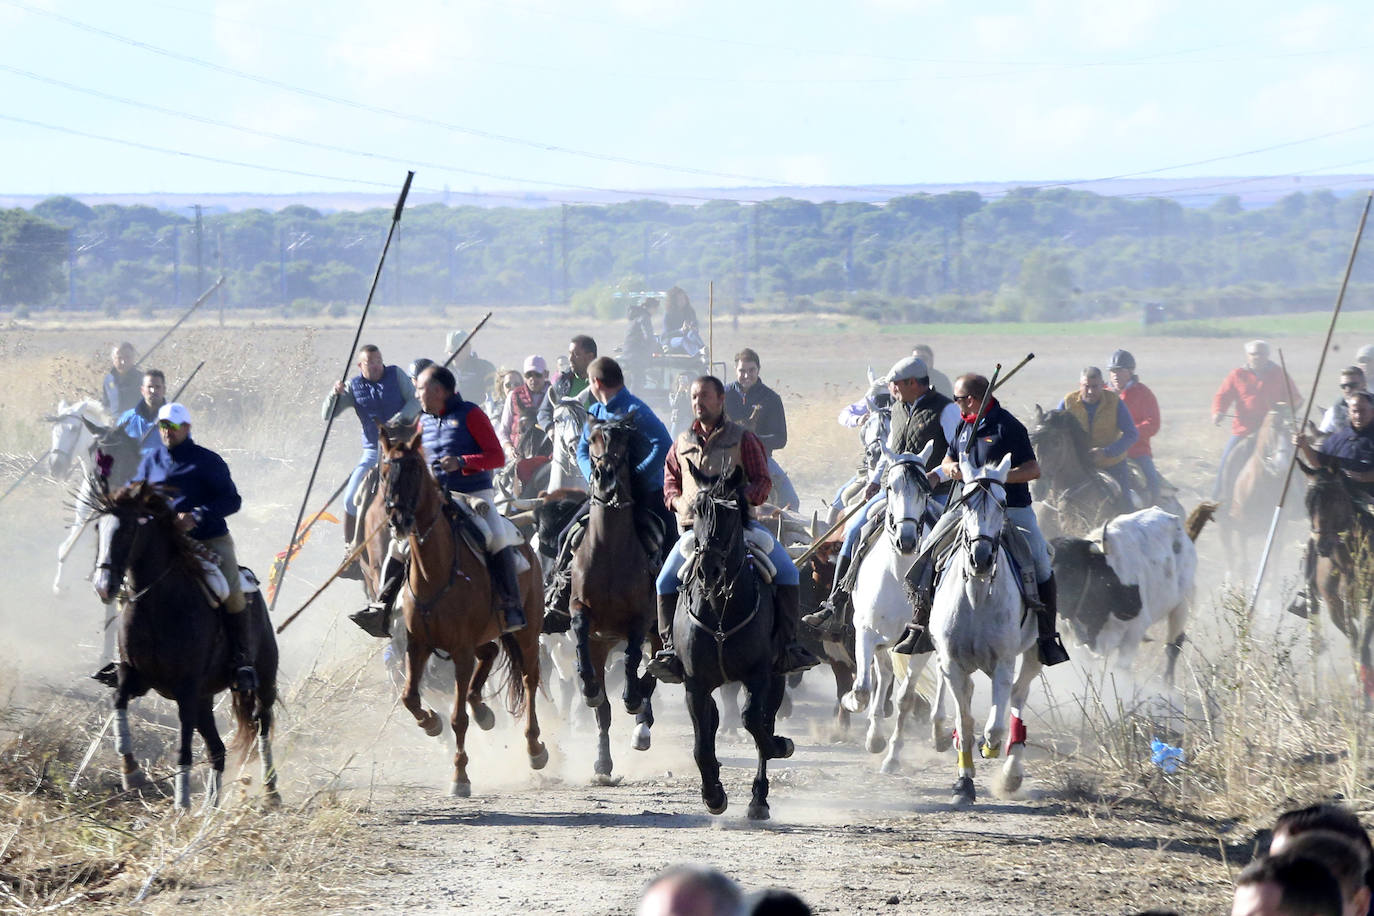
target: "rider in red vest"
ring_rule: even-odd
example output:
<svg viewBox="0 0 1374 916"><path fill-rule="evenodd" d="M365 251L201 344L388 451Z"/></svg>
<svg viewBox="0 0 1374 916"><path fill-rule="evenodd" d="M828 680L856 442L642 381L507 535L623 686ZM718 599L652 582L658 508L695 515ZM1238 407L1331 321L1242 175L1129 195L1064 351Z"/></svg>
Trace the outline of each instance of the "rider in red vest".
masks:
<svg viewBox="0 0 1374 916"><path fill-rule="evenodd" d="M1223 450L1212 497L1219 500L1226 473L1228 459L1238 444L1258 431L1268 413L1277 403L1289 402L1295 409L1301 406L1302 399L1291 379L1279 365L1270 360L1270 347L1264 340L1253 340L1245 345L1246 365L1232 369L1214 396L1212 407L1213 424L1219 426L1227 414L1228 409L1234 408L1231 436Z"/></svg>

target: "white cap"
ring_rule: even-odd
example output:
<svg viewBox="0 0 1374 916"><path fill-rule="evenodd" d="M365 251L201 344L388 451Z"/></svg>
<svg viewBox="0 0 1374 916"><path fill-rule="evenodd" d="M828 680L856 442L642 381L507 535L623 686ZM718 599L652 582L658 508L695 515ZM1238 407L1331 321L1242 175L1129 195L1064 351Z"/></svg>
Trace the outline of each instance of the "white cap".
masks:
<svg viewBox="0 0 1374 916"><path fill-rule="evenodd" d="M191 416L188 409L179 402L171 402L165 404L159 409L157 417L158 421L169 421L179 425L186 425L192 422Z"/></svg>
<svg viewBox="0 0 1374 916"><path fill-rule="evenodd" d="M1257 339L1249 342L1245 345L1245 353L1253 355L1258 355L1266 357L1270 356L1270 346L1266 341Z"/></svg>

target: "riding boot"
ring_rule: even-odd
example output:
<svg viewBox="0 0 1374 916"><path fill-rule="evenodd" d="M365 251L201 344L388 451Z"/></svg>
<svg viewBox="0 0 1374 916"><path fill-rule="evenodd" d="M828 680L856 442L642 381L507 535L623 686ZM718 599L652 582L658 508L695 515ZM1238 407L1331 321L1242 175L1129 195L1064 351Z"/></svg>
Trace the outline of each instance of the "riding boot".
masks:
<svg viewBox="0 0 1374 916"><path fill-rule="evenodd" d="M682 683L684 679L684 670L672 644L672 637L675 614L679 596L679 592L675 590L667 595L658 595L657 603L658 625L659 631L664 646L646 666L646 672L662 683Z"/></svg>
<svg viewBox="0 0 1374 916"><path fill-rule="evenodd" d="M820 604L817 611L801 618L802 623L826 633L842 633L848 621L850 606L850 594L842 585L853 560L842 553L838 558L831 593Z"/></svg>
<svg viewBox="0 0 1374 916"><path fill-rule="evenodd" d="M1055 628L1057 613L1057 586L1053 574L1044 582L1038 584L1038 595L1041 607L1035 609L1038 631L1038 648L1041 664L1047 667L1069 661L1069 656Z"/></svg>
<svg viewBox="0 0 1374 916"><path fill-rule="evenodd" d="M100 669L90 677L105 686L113 689L118 686L118 681L117 664L113 661L107 663Z"/></svg>
<svg viewBox="0 0 1374 916"><path fill-rule="evenodd" d="M569 610L572 581L570 565L565 564L556 567L545 590L545 609L541 633L552 634L567 632L572 624Z"/></svg>
<svg viewBox="0 0 1374 916"><path fill-rule="evenodd" d="M933 653L935 647L928 631L933 599L934 562L927 558L921 560L908 576L908 583L916 582L910 592L914 607L913 617L891 648L893 652L906 655Z"/></svg>
<svg viewBox="0 0 1374 916"><path fill-rule="evenodd" d="M355 546L355 540L357 525L357 516L345 512L343 525L345 540L345 548L343 560L344 565L337 576L342 579L364 580L361 568L356 558L349 560Z"/></svg>
<svg viewBox="0 0 1374 916"><path fill-rule="evenodd" d="M354 540L356 535L357 519L356 515L345 512L344 515L343 530L346 546L350 550L354 545Z"/></svg>
<svg viewBox="0 0 1374 916"><path fill-rule="evenodd" d="M372 637L389 637L393 604L405 580L405 561L388 555L383 565L382 574L382 586L377 598L363 610L350 615L350 619Z"/></svg>
<svg viewBox="0 0 1374 916"><path fill-rule="evenodd" d="M510 633L527 626L516 569L516 547L505 547L489 557L489 567L498 605L503 613L502 633Z"/></svg>
<svg viewBox="0 0 1374 916"><path fill-rule="evenodd" d="M775 672L782 674L800 672L820 664L820 660L805 646L798 641L800 587L796 585L774 585L775 622L774 631L778 650L775 655Z"/></svg>
<svg viewBox="0 0 1374 916"><path fill-rule="evenodd" d="M225 613L224 616L231 666L234 670L235 683L233 689L242 693L254 692L258 687L258 680L254 665L256 642L251 611L247 609L238 613Z"/></svg>

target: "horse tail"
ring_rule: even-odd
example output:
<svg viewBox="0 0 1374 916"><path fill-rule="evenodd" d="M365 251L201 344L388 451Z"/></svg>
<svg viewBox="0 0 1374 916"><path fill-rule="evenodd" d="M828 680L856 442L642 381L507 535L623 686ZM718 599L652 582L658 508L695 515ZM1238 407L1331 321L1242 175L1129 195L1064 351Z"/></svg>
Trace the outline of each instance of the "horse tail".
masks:
<svg viewBox="0 0 1374 916"><path fill-rule="evenodd" d="M231 758L241 763L248 762L256 752L257 747L256 742L259 732L260 726L270 731L272 716L270 700L264 707L262 694L259 690L247 693L236 690L232 690L232 705L236 726L236 730L230 748Z"/></svg>
<svg viewBox="0 0 1374 916"><path fill-rule="evenodd" d="M1185 530L1190 540L1195 542L1208 521L1212 519L1219 506L1218 502L1208 501L1202 501L1189 514L1185 523Z"/></svg>
<svg viewBox="0 0 1374 916"><path fill-rule="evenodd" d="M522 648L513 633L504 633L499 640L505 662L503 671L507 710L514 718L523 715L528 700L522 675L524 668L524 661Z"/></svg>

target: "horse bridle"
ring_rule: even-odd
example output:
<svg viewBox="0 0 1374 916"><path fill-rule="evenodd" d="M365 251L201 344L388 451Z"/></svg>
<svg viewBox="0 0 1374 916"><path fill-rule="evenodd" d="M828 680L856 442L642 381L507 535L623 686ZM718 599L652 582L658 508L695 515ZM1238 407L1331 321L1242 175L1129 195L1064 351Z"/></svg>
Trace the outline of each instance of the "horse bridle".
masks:
<svg viewBox="0 0 1374 916"><path fill-rule="evenodd" d="M149 584L135 592L128 592L126 586L129 570L135 563L141 552L142 538L149 523L156 517L145 508L138 511L135 517L137 525L123 563L119 585L119 589L123 594L123 600L130 605L135 603L163 579L171 568L171 564L165 565L162 571ZM114 564L107 557L105 561L96 564L95 570L108 570L113 577ZM104 514L117 514L111 510Z"/></svg>
<svg viewBox="0 0 1374 916"><path fill-rule="evenodd" d="M924 467L920 461L913 457L895 461L890 465L885 473L889 481L894 471L902 468L904 474L909 474L909 468L915 468L917 473L910 475L918 481L917 485L928 498L933 490L926 475ZM889 511L885 513L885 528L888 536L894 543L901 526L907 522L912 522L916 527L918 536L925 518L907 517L895 518L890 510L892 505L891 495L891 482L885 485L885 495L888 501Z"/></svg>
<svg viewBox="0 0 1374 916"><path fill-rule="evenodd" d="M694 538L692 578L700 583L704 596L716 598L714 627L709 626L699 618L688 601L687 616L692 625L711 635L715 640L717 662L723 679L727 677L723 649L727 639L747 626L758 614L762 604L762 589L756 589L755 600L749 614L728 629L724 627L724 614L748 563L749 555L747 544L742 551L739 562L732 573L726 570L727 548L707 543L705 537ZM730 498L706 494L707 498L718 507L741 513L740 538L743 541L743 530L747 522L747 510L741 510L738 497ZM720 584L716 587L705 578L703 558L711 553L721 558L722 575L715 581ZM710 606L713 602L703 601L703 605Z"/></svg>
<svg viewBox="0 0 1374 916"><path fill-rule="evenodd" d="M970 536L965 525L961 522L956 546L966 549L971 556L974 547L981 541L989 544L992 555L991 575L995 576L998 565L996 561L1001 545L1000 531L994 535L980 533ZM997 503L1005 515L1006 506L1005 499L997 496L990 486L997 481L980 478L966 483L961 499L965 504L973 495L981 494Z"/></svg>
<svg viewBox="0 0 1374 916"><path fill-rule="evenodd" d="M618 467L622 462L628 466L628 455L621 455L618 459L611 454L610 445L610 434L603 428L592 435L601 435L604 449L601 455L592 458L592 480L588 481L591 491L590 502L611 509L621 509L633 506L634 500L629 487L620 487ZM608 474L615 486L609 499L604 494L605 488L602 481Z"/></svg>

